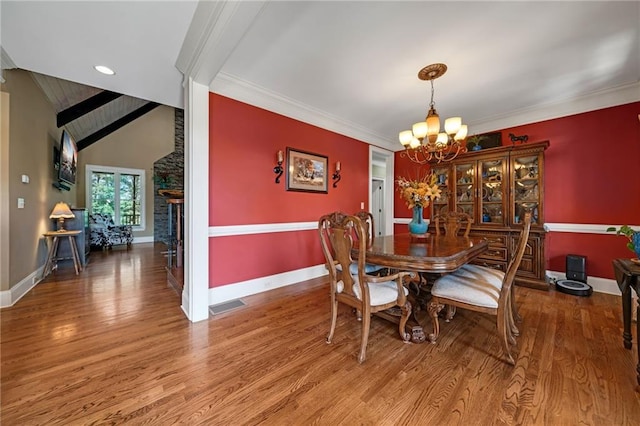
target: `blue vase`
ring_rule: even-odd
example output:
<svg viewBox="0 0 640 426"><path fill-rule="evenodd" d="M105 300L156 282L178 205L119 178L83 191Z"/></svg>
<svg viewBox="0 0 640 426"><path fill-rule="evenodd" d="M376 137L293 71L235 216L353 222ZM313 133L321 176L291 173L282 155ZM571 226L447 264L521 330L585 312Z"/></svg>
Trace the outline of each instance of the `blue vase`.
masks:
<svg viewBox="0 0 640 426"><path fill-rule="evenodd" d="M423 218L423 207L419 206L414 206L413 211L412 220L408 223L409 232L412 234L425 234L428 228L428 224Z"/></svg>
<svg viewBox="0 0 640 426"><path fill-rule="evenodd" d="M634 251L635 251L637 257L640 258L640 232L634 232L632 235L632 242L634 247Z"/></svg>

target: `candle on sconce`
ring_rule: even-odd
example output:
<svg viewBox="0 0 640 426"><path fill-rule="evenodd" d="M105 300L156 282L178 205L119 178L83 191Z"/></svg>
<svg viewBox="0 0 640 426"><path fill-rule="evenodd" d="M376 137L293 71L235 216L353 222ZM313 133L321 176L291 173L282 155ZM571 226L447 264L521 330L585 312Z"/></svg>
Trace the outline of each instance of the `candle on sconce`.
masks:
<svg viewBox="0 0 640 426"><path fill-rule="evenodd" d="M283 161L283 151L281 150L279 150L277 154L277 161L280 163L284 162Z"/></svg>
<svg viewBox="0 0 640 426"><path fill-rule="evenodd" d="M336 171L340 171L341 169L341 164L339 160L336 164Z"/></svg>

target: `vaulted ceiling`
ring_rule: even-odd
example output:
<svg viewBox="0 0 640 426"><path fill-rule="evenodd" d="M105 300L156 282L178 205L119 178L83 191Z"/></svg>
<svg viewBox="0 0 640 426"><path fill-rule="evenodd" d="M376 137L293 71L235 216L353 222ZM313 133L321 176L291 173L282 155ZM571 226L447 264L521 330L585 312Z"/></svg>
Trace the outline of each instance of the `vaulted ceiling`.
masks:
<svg viewBox="0 0 640 426"><path fill-rule="evenodd" d="M183 71L215 92L393 150L400 149L396 134L424 117L429 105L430 85L416 77L419 70L430 63L446 62L449 71L434 82L436 108L442 117L461 115L473 134L640 100L640 2L587 1L557 2L410 1L406 2L361 1L343 2L309 1L217 2L209 1L28 2L3 0L0 4L2 55L2 68L18 67L32 72L59 112L104 90L125 95L66 125L79 140L150 102L183 107ZM92 68L98 64L111 66L117 74L104 77Z"/></svg>

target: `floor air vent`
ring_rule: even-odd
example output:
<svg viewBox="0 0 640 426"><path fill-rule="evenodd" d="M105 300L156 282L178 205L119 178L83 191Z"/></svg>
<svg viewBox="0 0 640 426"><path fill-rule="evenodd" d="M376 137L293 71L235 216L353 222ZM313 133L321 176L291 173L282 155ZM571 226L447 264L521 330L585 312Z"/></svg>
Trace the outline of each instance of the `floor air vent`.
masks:
<svg viewBox="0 0 640 426"><path fill-rule="evenodd" d="M224 313L246 305L241 299L236 299L230 301L219 304L209 306L209 312L213 315Z"/></svg>

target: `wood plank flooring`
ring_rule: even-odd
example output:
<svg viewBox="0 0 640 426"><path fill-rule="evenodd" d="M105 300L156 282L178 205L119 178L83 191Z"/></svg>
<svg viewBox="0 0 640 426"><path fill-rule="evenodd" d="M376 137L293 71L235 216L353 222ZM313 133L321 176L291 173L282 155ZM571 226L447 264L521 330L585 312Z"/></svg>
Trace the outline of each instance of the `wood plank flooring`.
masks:
<svg viewBox="0 0 640 426"><path fill-rule="evenodd" d="M359 365L356 360L359 344L359 324L348 308L341 311L333 344L324 343L330 320L327 284L319 279L243 299L247 306L193 324L184 317L175 289L168 285L162 249L147 243L120 250L93 252L86 270L76 277L72 267L56 271L12 307L1 310L1 425L75 425L79 424L334 425L494 425L636 425L640 423L640 398L635 388L636 342L632 352L623 348L620 298L596 293L588 299L518 287L517 298L523 318L514 368L503 362L493 318L459 310L453 322L443 323L439 344L403 344L394 325L374 317L365 364Z"/></svg>

